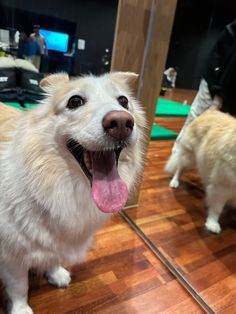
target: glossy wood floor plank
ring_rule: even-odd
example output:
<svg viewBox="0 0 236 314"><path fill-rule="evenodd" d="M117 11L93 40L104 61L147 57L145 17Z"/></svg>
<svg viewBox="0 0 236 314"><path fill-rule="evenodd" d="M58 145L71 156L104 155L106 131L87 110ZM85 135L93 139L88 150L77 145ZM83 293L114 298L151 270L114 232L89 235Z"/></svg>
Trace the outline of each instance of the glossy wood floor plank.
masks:
<svg viewBox="0 0 236 314"><path fill-rule="evenodd" d="M174 88L173 90L169 91L166 92L164 96L160 96L160 98L162 98L176 102L183 103L185 102L185 104L190 105L191 105L196 95L197 91L195 90L188 89L184 89Z"/></svg>
<svg viewBox="0 0 236 314"><path fill-rule="evenodd" d="M36 314L71 314L112 313L129 314L170 313L172 308L174 313L183 313L182 308L187 308L191 309L191 313L204 313L199 306L173 277L171 274L144 244L134 231L127 225L119 215L115 215L109 224L99 231L96 237L93 248L89 254L86 262L81 265L77 265L72 268L72 283L67 289L57 289L49 285L44 278L40 278L36 276L31 276L30 281L30 295L29 302Z"/></svg>

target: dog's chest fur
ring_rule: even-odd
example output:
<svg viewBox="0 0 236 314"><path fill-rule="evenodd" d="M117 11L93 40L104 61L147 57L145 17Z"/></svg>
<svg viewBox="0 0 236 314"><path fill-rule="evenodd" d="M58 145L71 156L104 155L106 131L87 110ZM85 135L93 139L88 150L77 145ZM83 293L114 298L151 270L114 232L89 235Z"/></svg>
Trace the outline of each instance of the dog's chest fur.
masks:
<svg viewBox="0 0 236 314"><path fill-rule="evenodd" d="M0 235L1 255L4 260L15 258L21 259L21 261L31 267L46 268L48 264L62 263L64 261L70 262L82 260L86 254L93 233L110 215L105 214L97 210L91 198L90 186L83 175L79 177L75 176L69 174L66 165L59 164L58 172L52 174L53 169L51 164L44 163L44 167L39 168L41 175L34 171L34 176L31 175L31 169L25 168L20 153L22 146L19 145L12 155L13 146L8 146L0 155L0 175L1 179L0 184L1 195L0 202ZM80 171L80 169L75 169L75 171Z"/></svg>

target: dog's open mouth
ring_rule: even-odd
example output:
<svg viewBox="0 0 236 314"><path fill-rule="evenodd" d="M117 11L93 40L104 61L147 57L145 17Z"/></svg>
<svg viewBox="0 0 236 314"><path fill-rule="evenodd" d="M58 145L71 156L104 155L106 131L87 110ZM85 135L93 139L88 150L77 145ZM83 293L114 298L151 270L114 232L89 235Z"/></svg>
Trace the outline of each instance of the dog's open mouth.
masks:
<svg viewBox="0 0 236 314"><path fill-rule="evenodd" d="M128 191L127 187L125 183L120 177L117 169L119 157L122 149L121 147L113 150L95 151L89 151L85 149L78 143L74 140L69 140L67 144L68 149L72 153L74 157L78 162L85 175L86 175L90 182L92 187L92 195L95 202L98 208L104 212L109 213L118 211L123 208L127 200L128 196Z"/></svg>

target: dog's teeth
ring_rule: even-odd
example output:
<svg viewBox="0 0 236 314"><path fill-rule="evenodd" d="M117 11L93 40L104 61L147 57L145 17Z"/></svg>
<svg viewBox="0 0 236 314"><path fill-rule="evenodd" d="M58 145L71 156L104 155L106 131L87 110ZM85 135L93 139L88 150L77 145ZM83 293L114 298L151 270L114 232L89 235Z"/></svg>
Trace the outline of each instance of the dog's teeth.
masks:
<svg viewBox="0 0 236 314"><path fill-rule="evenodd" d="M91 164L90 159L88 153L89 152L85 152L84 157L84 161L86 165L86 167L87 167L90 172L91 170Z"/></svg>

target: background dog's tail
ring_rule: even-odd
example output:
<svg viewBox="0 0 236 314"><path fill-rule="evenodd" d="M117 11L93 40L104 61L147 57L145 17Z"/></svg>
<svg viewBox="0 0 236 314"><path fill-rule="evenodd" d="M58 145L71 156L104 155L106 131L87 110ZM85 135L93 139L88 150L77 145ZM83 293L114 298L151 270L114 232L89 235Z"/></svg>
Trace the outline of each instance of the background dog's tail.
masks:
<svg viewBox="0 0 236 314"><path fill-rule="evenodd" d="M179 161L179 153L177 152L173 153L172 153L170 157L165 166L165 171L173 176L175 172L176 172Z"/></svg>

